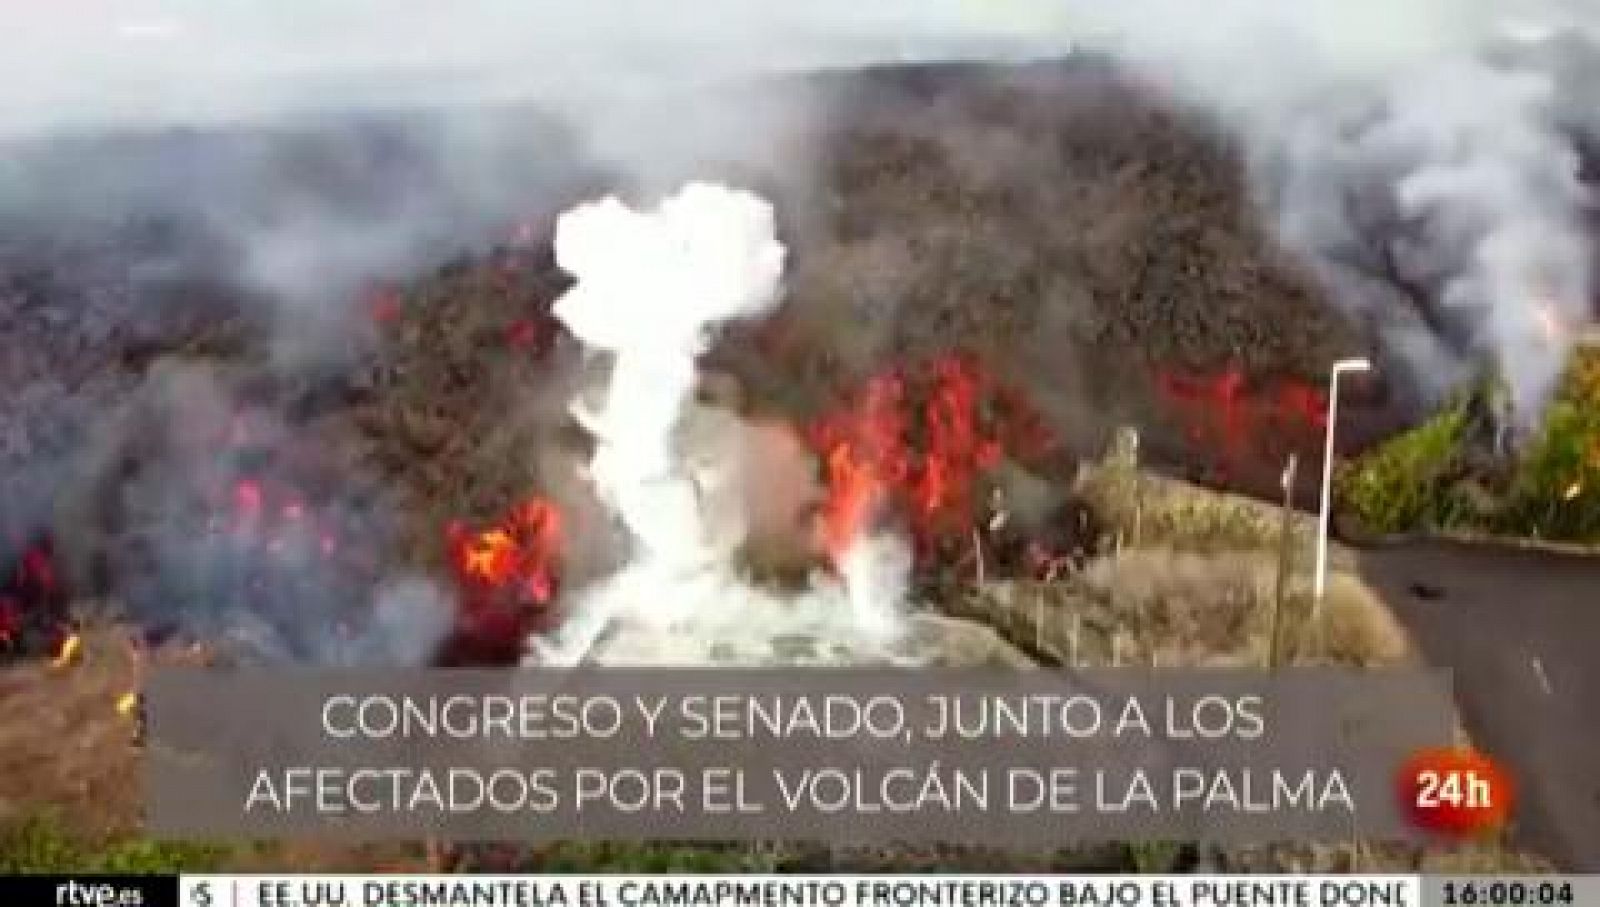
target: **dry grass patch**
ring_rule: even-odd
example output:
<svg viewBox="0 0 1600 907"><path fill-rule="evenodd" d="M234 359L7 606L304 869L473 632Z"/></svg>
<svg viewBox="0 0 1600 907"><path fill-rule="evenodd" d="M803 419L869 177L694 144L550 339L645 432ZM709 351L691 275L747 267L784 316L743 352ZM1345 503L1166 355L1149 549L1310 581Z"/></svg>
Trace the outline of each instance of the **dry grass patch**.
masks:
<svg viewBox="0 0 1600 907"><path fill-rule="evenodd" d="M997 582L972 590L952 603L955 612L992 623L1008 639L1050 661L1081 666L1138 665L1165 666L1266 666L1269 658L1278 584L1278 564L1275 555L1257 550L1210 553L1164 549L1130 549L1096 558L1077 574L1049 583ZM1407 636L1380 599L1355 576L1333 573L1320 612L1313 621L1309 590L1302 578L1289 582L1278 618L1281 663L1372 667L1407 663L1416 657Z"/></svg>
<svg viewBox="0 0 1600 907"><path fill-rule="evenodd" d="M1075 492L1093 511L1110 536L1128 547L1156 547L1213 553L1262 548L1276 549L1283 539L1284 519L1282 508L1240 495L1219 492L1139 469L1136 438L1129 430L1122 430L1101 462L1085 464L1077 477ZM1316 518L1298 511L1290 515L1289 525L1297 551L1305 549L1315 538Z"/></svg>
<svg viewBox="0 0 1600 907"><path fill-rule="evenodd" d="M0 827L21 822L46 810L62 815L72 831L93 839L128 832L137 827L142 809L134 717L118 711L119 700L139 687L143 666L124 631L109 624L93 623L83 630L77 655L68 663L34 660L0 668Z"/></svg>

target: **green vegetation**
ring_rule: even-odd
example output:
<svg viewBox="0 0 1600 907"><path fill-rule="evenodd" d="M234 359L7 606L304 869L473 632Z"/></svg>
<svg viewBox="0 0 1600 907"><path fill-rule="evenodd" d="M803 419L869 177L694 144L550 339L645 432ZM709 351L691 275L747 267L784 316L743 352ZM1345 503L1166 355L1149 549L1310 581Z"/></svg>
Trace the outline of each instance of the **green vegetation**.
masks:
<svg viewBox="0 0 1600 907"><path fill-rule="evenodd" d="M1149 842L1131 842L1126 845L1126 858L1133 871L1140 874L1168 874L1174 872L1185 845L1175 842L1151 841Z"/></svg>
<svg viewBox="0 0 1600 907"><path fill-rule="evenodd" d="M74 834L53 814L40 814L0 827L0 874L31 873L94 872L143 874L214 871L221 866L227 855L227 849L215 845L163 842L140 837L125 837L96 844Z"/></svg>
<svg viewBox="0 0 1600 907"><path fill-rule="evenodd" d="M92 841L72 830L55 813L42 813L0 826L0 874L86 872L144 874L227 871L250 853L248 847L160 841L136 835L124 835L103 841ZM633 873L690 872L714 873L777 872L779 855L774 851L747 845L690 845L596 842L565 842L528 850L528 868L546 872L610 872ZM269 866L288 865L272 844L261 844L248 863ZM461 869L472 871L475 862L469 858Z"/></svg>
<svg viewBox="0 0 1600 907"><path fill-rule="evenodd" d="M1469 421L1465 400L1457 400L1426 423L1390 441L1340 470L1339 491L1342 508L1371 533L1394 533L1424 530L1460 530L1566 542L1600 542L1600 352L1582 351L1576 355L1557 396L1546 412L1543 424L1504 477L1472 473L1465 451Z"/></svg>
<svg viewBox="0 0 1600 907"><path fill-rule="evenodd" d="M1444 480L1456 465L1466 420L1463 406L1459 403L1451 405L1428 422L1393 439L1342 470L1338 485L1341 502L1370 532L1394 533L1426 528L1443 528L1459 519L1455 509L1462 503L1445 493Z"/></svg>
<svg viewBox="0 0 1600 907"><path fill-rule="evenodd" d="M1523 462L1494 528L1543 538L1576 541L1600 541L1600 379L1583 382L1584 396L1556 400L1547 415L1544 431ZM1594 368L1595 376L1600 378L1600 368Z"/></svg>
<svg viewBox="0 0 1600 907"><path fill-rule="evenodd" d="M752 846L730 845L726 847L638 843L566 842L549 847L537 858L537 869L542 872L690 873L732 874L743 873L772 873L778 869L775 855Z"/></svg>

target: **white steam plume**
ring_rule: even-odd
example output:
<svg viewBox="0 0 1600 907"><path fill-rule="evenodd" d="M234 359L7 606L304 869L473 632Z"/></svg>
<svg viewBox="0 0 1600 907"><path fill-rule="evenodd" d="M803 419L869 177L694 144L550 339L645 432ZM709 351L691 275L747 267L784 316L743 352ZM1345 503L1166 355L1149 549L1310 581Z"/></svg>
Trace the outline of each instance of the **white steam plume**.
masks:
<svg viewBox="0 0 1600 907"><path fill-rule="evenodd" d="M776 240L772 207L753 196L706 184L692 184L648 215L632 211L614 198L569 210L558 222L555 244L556 262L578 281L555 305L554 313L589 349L612 354L611 376L602 412L577 414L595 435L598 447L589 473L604 501L613 508L636 541L640 562L669 573L698 571L724 556L723 540L708 538L695 484L676 448L677 427L697 384L696 361L705 350L713 328L726 321L765 313L777 303L785 250Z"/></svg>
<svg viewBox="0 0 1600 907"><path fill-rule="evenodd" d="M584 657L614 621L649 624L653 636L692 628L696 640L730 634L757 639L780 628L775 600L737 579L733 558L743 539L743 523L712 518L725 510L715 496L740 493L739 485L696 469L685 448L684 423L697 383L696 363L717 327L731 320L765 315L778 303L784 256L771 206L755 195L710 184L695 182L650 212L636 212L614 198L579 206L560 217L555 240L556 260L577 282L555 305L555 314L590 351L609 355L612 364L603 402L597 409L576 401L573 414L593 433L597 445L588 473L602 501L616 514L628 536L632 554L624 570L581 597L577 612L542 655L547 662L572 663ZM887 542L863 542L848 560L849 608L839 595L792 605L790 617L815 618L819 608L837 623L840 612L860 618L858 629L881 639L894 636L893 615L905 588L903 548ZM753 619L765 607L768 620Z"/></svg>

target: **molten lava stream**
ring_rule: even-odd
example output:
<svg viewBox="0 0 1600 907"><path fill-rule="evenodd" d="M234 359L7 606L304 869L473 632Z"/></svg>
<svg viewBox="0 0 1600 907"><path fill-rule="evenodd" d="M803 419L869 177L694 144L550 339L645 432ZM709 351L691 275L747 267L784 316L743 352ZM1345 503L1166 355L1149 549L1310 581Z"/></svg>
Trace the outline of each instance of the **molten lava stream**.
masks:
<svg viewBox="0 0 1600 907"><path fill-rule="evenodd" d="M938 558L952 540L965 540L981 522L977 491L987 474L1007 456L1024 462L1047 455L1054 444L1038 415L1015 390L1001 385L970 356L952 352L915 367L895 368L872 377L836 411L823 417L811 428L810 437L823 462L827 492L821 521L823 544L836 563L853 540L891 515L906 521L919 561L925 565Z"/></svg>
<svg viewBox="0 0 1600 907"><path fill-rule="evenodd" d="M1233 367L1214 375L1159 374L1157 384L1162 400L1179 421L1196 457L1203 459L1223 482L1260 461L1277 470L1288 451L1308 442L1315 442L1325 427L1327 398L1322 390L1291 379L1282 379L1260 387L1250 387L1241 368Z"/></svg>
<svg viewBox="0 0 1600 907"><path fill-rule="evenodd" d="M456 628L443 657L449 663L515 663L522 657L524 641L530 634L547 628L558 589L562 538L561 514L553 503L535 496L517 504L502 520L473 532L455 521L446 528L450 562L459 594Z"/></svg>

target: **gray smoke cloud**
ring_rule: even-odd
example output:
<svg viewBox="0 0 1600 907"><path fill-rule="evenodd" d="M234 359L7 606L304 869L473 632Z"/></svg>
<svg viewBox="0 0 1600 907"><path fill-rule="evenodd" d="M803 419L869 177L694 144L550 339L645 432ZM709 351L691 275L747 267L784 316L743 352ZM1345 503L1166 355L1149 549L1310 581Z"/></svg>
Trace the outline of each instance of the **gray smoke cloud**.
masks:
<svg viewBox="0 0 1600 907"><path fill-rule="evenodd" d="M129 617L148 630L173 631L222 642L232 655L248 659L321 664L425 664L451 631L456 609L450 592L424 578L394 573L380 558L391 542L393 514L368 477L315 462L320 452L277 414L244 398L212 369L165 364L152 370L133 407L118 416L117 439L102 446L104 456L134 463L120 476L90 469L63 504L87 509L68 555L101 571Z"/></svg>
<svg viewBox="0 0 1600 907"><path fill-rule="evenodd" d="M1537 417L1579 328L1592 317L1592 190L1581 181L1578 143L1594 135L1597 88L1593 39L1600 31L1600 10L1586 3L1442 0L1273 3L1265 0L1225 0L1200 7L1161 0L1078 10L1107 44L1160 87L1217 115L1243 142L1264 207L1286 245L1304 256L1340 301L1374 327L1387 348L1391 369L1405 372L1424 399L1436 397L1487 361L1506 376L1524 428Z"/></svg>
<svg viewBox="0 0 1600 907"><path fill-rule="evenodd" d="M8 10L7 25L14 39L3 68L9 77L0 92L0 133L30 133L158 122L257 121L273 114L322 107L455 104L546 99L585 107L603 95L624 95L669 84L681 87L765 73L793 72L894 60L993 55L1038 45L1027 21L984 3L965 0L892 0L870 4L828 0L804 4L771 4L732 0L691 0L666 8L649 0L617 0L580 4L543 0L465 0L445 5L414 0L289 0L272 4L178 0L86 0L68 5L42 4Z"/></svg>
<svg viewBox="0 0 1600 907"><path fill-rule="evenodd" d="M660 195L714 166L750 164L801 180L819 102L800 90L742 86L769 76L893 60L1024 55L1042 46L1024 25L964 0L901 0L866 5L833 0L801 5L701 0L665 7L640 0L576 4L542 0L467 0L446 5L415 0L294 0L271 4L177 0L85 0L68 4L17 5L6 13L8 48L0 69L0 229L82 237L121 230L113 242L126 250L138 245L126 233L154 222L178 236L169 249L128 253L138 280L158 289L164 276L204 269L276 303L287 356L296 362L338 347L349 311L338 306L376 280L400 280L511 235L522 222L542 223L601 184Z"/></svg>
<svg viewBox="0 0 1600 907"><path fill-rule="evenodd" d="M1595 57L1570 36L1600 34L1600 12L1577 0L1227 0L1201 5L1175 0L1106 4L1075 0L902 0L792 4L696 0L663 8L641 0L581 4L479 0L456 3L294 0L269 5L181 0L90 0L22 7L7 13L14 49L0 65L0 140L179 126L257 129L227 149L196 140L189 155L87 144L64 156L58 143L0 169L0 209L38 219L91 210L96 218L176 209L234 256L231 277L291 306L289 324L327 337L328 305L374 279L399 277L501 235L521 218L550 216L586 193L588 171L658 196L716 166L752 162L804 184L812 132L828 101L799 90L735 89L766 76L900 61L1055 56L1082 45L1107 50L1176 98L1212 111L1243 140L1266 208L1287 246L1304 255L1342 302L1374 324L1424 396L1436 395L1479 360L1494 359L1509 374L1522 411L1535 413L1562 361L1570 327L1588 319L1591 255L1573 137L1597 126ZM329 117L363 110L364 123Z"/></svg>

